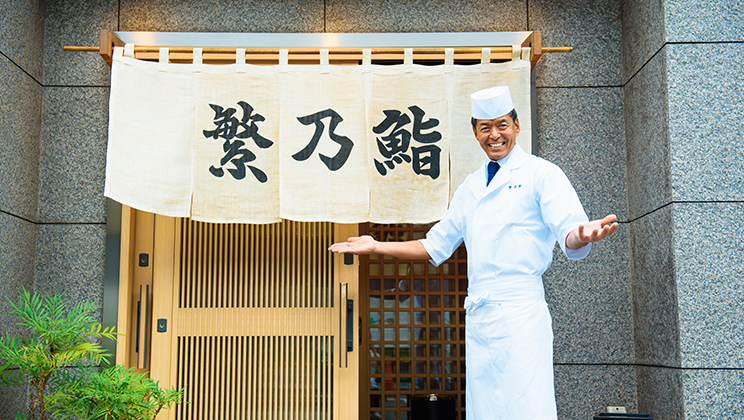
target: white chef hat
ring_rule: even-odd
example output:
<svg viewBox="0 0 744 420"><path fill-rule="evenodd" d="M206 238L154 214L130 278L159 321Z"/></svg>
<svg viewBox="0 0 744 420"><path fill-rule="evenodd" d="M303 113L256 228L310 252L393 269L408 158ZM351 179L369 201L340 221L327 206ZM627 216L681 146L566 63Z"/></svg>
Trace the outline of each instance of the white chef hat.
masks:
<svg viewBox="0 0 744 420"><path fill-rule="evenodd" d="M514 109L508 86L497 86L477 91L471 95L472 118L479 119L487 120L494 119L507 114Z"/></svg>

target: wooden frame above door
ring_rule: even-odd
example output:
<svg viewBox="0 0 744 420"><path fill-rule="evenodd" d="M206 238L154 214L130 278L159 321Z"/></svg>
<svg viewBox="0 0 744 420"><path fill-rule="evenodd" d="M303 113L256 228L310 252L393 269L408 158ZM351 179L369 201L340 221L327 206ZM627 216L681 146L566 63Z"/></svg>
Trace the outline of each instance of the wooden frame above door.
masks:
<svg viewBox="0 0 744 420"><path fill-rule="evenodd" d="M490 48L490 61L511 60L512 45L530 49L530 59L533 69L545 53L571 52L573 47L543 47L541 31L505 32L423 33L182 33L160 32L113 32L103 30L101 34L99 47L79 46L64 46L66 51L96 51L111 66L114 46L123 46L126 42L136 44L135 58L147 60L157 60L159 47L170 47L171 62L190 62L193 48L197 46L204 49L203 61L218 64L235 63L235 48L246 48L247 63L269 63L277 61L279 49L289 49L291 63L315 63L319 61L318 53L320 49L328 49L331 63L361 61L363 48L372 48L375 60L402 62L405 49L412 48L415 61L444 61L445 48L453 48L456 62L482 60L484 48Z"/></svg>

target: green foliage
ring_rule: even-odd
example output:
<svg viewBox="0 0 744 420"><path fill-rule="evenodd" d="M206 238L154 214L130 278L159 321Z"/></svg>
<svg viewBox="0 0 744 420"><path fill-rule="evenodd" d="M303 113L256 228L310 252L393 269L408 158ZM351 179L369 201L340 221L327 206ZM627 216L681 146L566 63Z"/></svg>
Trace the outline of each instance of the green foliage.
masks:
<svg viewBox="0 0 744 420"><path fill-rule="evenodd" d="M102 338L115 339L117 335L112 328L102 328L93 315L98 307L86 302L80 303L68 309L62 297L56 295L43 297L23 290L18 305L10 300L11 312L20 318L19 324L29 329L27 337L0 336L0 382L5 385L26 384L32 386L30 419L35 420L37 412L43 420L52 412L55 418L128 419L154 418L161 409L170 407L181 399L182 391L162 390L158 383L145 376L119 366L112 367L99 372L97 366L106 362L107 355L99 343Z"/></svg>
<svg viewBox="0 0 744 420"><path fill-rule="evenodd" d="M180 400L184 391L166 390L161 389L158 383L141 373L134 372L132 368L125 368L121 366L115 366L100 372L93 372L89 377L87 382L62 394L55 394L50 400L50 406L55 408L55 417L62 419L71 418L88 418L94 420L102 420L115 419L125 420L154 419L162 408L169 408ZM73 379L68 383L76 383Z"/></svg>
<svg viewBox="0 0 744 420"><path fill-rule="evenodd" d="M24 289L17 305L9 300L11 312L20 318L20 325L25 326L30 332L29 337L13 337L8 334L4 337L0 337L0 380L4 385L29 384L33 389L31 396L31 418L35 419L36 412L40 413L42 420L46 419L46 411L44 394L51 377L64 368L81 364L100 364L105 355L103 348L92 340L104 338L115 339L115 334L112 328L103 328L94 321L93 314L97 307L86 302L80 303L68 310L61 296L41 296L37 294L32 295Z"/></svg>

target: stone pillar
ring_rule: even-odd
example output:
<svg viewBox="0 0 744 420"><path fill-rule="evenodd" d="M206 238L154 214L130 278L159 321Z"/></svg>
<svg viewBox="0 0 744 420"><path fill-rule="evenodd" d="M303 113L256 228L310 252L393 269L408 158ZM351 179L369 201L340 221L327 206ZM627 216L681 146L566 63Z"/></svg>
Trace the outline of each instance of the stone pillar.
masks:
<svg viewBox="0 0 744 420"><path fill-rule="evenodd" d="M44 1L11 0L0 2L0 97L0 336L15 335L23 330L17 326L17 318L10 314L6 298L16 301L22 289L34 290L34 265L36 250L37 226L38 174L42 91L41 87L44 8ZM0 387L0 418L14 418L19 409L28 405L27 387L15 386L11 387Z"/></svg>
<svg viewBox="0 0 744 420"><path fill-rule="evenodd" d="M529 30L541 30L544 46L573 46L572 53L545 55L535 70L537 107L537 147L534 153L557 164L564 170L576 189L590 219L601 218L613 212L622 221L627 221L625 150L621 53L621 13L619 1L583 1L568 2L539 0L529 2ZM557 247L553 264L543 277L547 299L553 319L556 399L559 419L586 419L606 410L607 406L624 406L630 411L637 410L631 302L629 239L628 224L622 224L611 238L596 245L585 260L569 261Z"/></svg>
<svg viewBox="0 0 744 420"><path fill-rule="evenodd" d="M744 190L741 139L744 129L744 88L742 82L744 9L740 1L676 1L650 2L635 0L623 3L623 60L625 87L625 121L628 156L628 211L631 223L632 280L639 411L652 413L654 419L740 418L744 413L744 351L741 343L744 338L744 286L743 271L744 234L740 222L744 208Z"/></svg>

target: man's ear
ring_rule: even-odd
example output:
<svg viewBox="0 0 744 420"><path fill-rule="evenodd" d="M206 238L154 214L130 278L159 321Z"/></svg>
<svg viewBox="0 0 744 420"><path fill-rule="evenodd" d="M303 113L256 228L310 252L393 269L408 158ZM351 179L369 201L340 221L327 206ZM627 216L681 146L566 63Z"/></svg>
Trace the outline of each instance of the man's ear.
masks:
<svg viewBox="0 0 744 420"><path fill-rule="evenodd" d="M520 129L519 120L517 117L514 121L515 131L515 135L518 135L520 133Z"/></svg>

